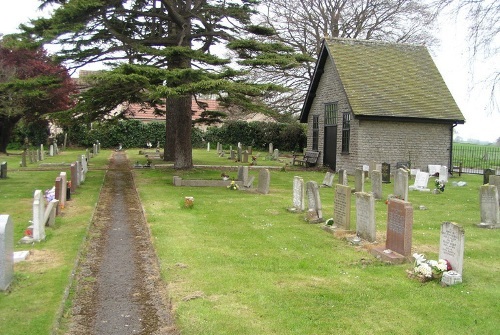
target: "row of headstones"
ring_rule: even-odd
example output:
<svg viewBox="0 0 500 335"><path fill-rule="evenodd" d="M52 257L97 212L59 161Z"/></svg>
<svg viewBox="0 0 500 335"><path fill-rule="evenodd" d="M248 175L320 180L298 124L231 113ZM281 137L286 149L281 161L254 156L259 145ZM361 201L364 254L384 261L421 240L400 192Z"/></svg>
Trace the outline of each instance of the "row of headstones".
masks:
<svg viewBox="0 0 500 335"><path fill-rule="evenodd" d="M237 150L233 150L233 146L230 146L228 159L235 160L239 162L245 163L249 163L249 156L252 156L253 150L252 146L248 146L244 151L240 141L237 146ZM278 149L273 149L273 144L269 142L269 154L273 160L278 160L280 154ZM217 153L219 157L224 157L225 153L223 149L222 145L219 141L217 144ZM210 143L207 143L207 151L210 151Z"/></svg>
<svg viewBox="0 0 500 335"><path fill-rule="evenodd" d="M27 165L27 161L29 161L29 163L35 163L39 161L43 161L45 158L44 144L40 144L40 148L35 150L27 149L23 151L21 158L20 166L22 167L26 167ZM57 149L57 144L52 144L49 148L49 156L53 156L59 152L58 147Z"/></svg>
<svg viewBox="0 0 500 335"><path fill-rule="evenodd" d="M413 208L410 202L399 199L391 199L388 203L388 213L386 239L386 246L371 249L376 256L394 263L401 263L411 255L413 216ZM454 223L446 222L442 224L439 258L450 260L453 270L461 275L463 266L464 230ZM376 242L375 201L373 194L364 192L355 192L356 200L356 235L360 238L372 242ZM333 228L349 231L351 230L351 190L349 186L337 184L335 188ZM322 208L318 184L314 181L308 181L305 186L305 192L308 203L307 220L312 223L323 222ZM299 212L304 211L304 180L296 175L293 182L293 206L290 211Z"/></svg>
<svg viewBox="0 0 500 335"><path fill-rule="evenodd" d="M39 242L45 239L45 226L52 226L55 222L55 218L65 206L66 202L69 198L66 192L74 193L77 188L85 181L85 176L88 171L87 157L81 154L75 162L71 164L71 178L70 189L68 190L67 176L66 172L61 172L59 176L55 178L54 193L54 198L49 201L46 208L44 195L41 190L35 190L33 198L31 225L27 228L31 232L30 236L26 236L21 239L21 243L26 243ZM13 275L13 267L15 255L14 248L13 222L9 215L0 215L0 290L6 290L12 281ZM25 258L29 252L25 251L19 252Z"/></svg>
<svg viewBox="0 0 500 335"><path fill-rule="evenodd" d="M480 200L481 222L477 227L484 228L489 228L496 229L500 228L500 201L499 197L500 183L500 175L489 175L488 183L481 186L480 191Z"/></svg>

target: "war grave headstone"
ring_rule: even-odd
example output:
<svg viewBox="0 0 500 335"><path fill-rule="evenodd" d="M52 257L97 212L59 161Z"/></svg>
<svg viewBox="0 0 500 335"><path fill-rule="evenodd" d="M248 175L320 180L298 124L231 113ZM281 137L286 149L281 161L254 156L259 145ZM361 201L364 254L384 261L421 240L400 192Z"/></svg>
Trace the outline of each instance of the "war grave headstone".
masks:
<svg viewBox="0 0 500 335"><path fill-rule="evenodd" d="M345 186L346 186L348 185L348 181L347 170L343 169L340 169L338 173L339 177L339 181L338 184Z"/></svg>
<svg viewBox="0 0 500 335"><path fill-rule="evenodd" d="M305 208L304 197L304 183L303 178L298 176L294 176L293 183L293 198L292 207L288 209L288 211L293 212L303 212Z"/></svg>
<svg viewBox="0 0 500 335"><path fill-rule="evenodd" d="M416 173L414 185L413 185L408 188L411 190L415 190L425 192L430 192L430 188L427 188L429 179L429 174L426 172L422 172L420 171Z"/></svg>
<svg viewBox="0 0 500 335"><path fill-rule="evenodd" d="M323 180L323 182L321 186L330 187L332 187L334 179L334 174L330 172L326 172L325 176Z"/></svg>
<svg viewBox="0 0 500 335"><path fill-rule="evenodd" d="M497 187L493 185L482 185L480 188L480 202L481 222L477 227L484 228L491 228L493 229L500 228L500 222L499 195Z"/></svg>
<svg viewBox="0 0 500 335"><path fill-rule="evenodd" d="M448 181L448 168L445 166L441 166L440 168L438 180L444 183L447 183Z"/></svg>
<svg viewBox="0 0 500 335"><path fill-rule="evenodd" d="M14 263L13 259L14 247L14 234L13 223L12 218L8 215L0 215L0 290L4 291L8 289L12 281L14 273Z"/></svg>
<svg viewBox="0 0 500 335"><path fill-rule="evenodd" d="M388 262L395 264L403 263L411 254L413 217L413 209L411 203L398 199L391 199L388 204L387 234L385 247L381 247L381 246L373 248L369 251L376 257Z"/></svg>
<svg viewBox="0 0 500 335"><path fill-rule="evenodd" d="M359 168L355 170L355 192L363 192L364 190L364 181L365 177L364 170Z"/></svg>
<svg viewBox="0 0 500 335"><path fill-rule="evenodd" d="M403 200L408 200L408 189L409 191L408 182L408 174L406 170L402 169L397 169L395 173L394 180L394 188L393 193L396 198Z"/></svg>
<svg viewBox="0 0 500 335"><path fill-rule="evenodd" d="M490 176L495 175L495 170L491 169L484 169L483 174L483 184L488 184Z"/></svg>
<svg viewBox="0 0 500 335"><path fill-rule="evenodd" d="M375 200L373 195L369 193L363 192L355 192L356 200L356 235L361 238L370 242L375 242L376 238L375 211Z"/></svg>
<svg viewBox="0 0 500 335"><path fill-rule="evenodd" d="M322 205L320 197L318 184L314 181L308 181L306 184L306 196L308 200L308 210L306 220L310 223L319 223L324 221L322 213Z"/></svg>
<svg viewBox="0 0 500 335"><path fill-rule="evenodd" d="M385 183L390 183L390 165L391 164L383 162L385 163L382 163L381 171L382 173L382 182Z"/></svg>
<svg viewBox="0 0 500 335"><path fill-rule="evenodd" d="M373 170L372 172L371 170L371 180L372 192L375 199L379 200L383 198L382 185L382 174L381 172L377 170Z"/></svg>
<svg viewBox="0 0 500 335"><path fill-rule="evenodd" d="M1 163L0 168L0 178L4 179L7 178L7 162L5 161Z"/></svg>
<svg viewBox="0 0 500 335"><path fill-rule="evenodd" d="M443 222L441 225L440 239L439 252L439 259L443 259L447 260L450 264L453 271L457 272L461 276L463 273L463 265L465 241L465 234L464 229L455 223L451 222Z"/></svg>
<svg viewBox="0 0 500 335"><path fill-rule="evenodd" d="M334 228L337 228L345 230L351 230L350 214L351 216L351 187L338 184L335 187L334 210Z"/></svg>
<svg viewBox="0 0 500 335"><path fill-rule="evenodd" d="M258 186L257 192L263 194L267 194L269 193L270 185L270 173L268 169L262 169L259 171L259 175Z"/></svg>

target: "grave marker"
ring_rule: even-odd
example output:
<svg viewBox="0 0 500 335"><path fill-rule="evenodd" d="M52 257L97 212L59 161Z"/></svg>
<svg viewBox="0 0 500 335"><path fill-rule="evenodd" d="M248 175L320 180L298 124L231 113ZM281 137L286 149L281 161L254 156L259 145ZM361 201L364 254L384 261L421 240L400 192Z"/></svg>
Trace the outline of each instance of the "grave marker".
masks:
<svg viewBox="0 0 500 335"><path fill-rule="evenodd" d="M439 249L439 259L444 259L451 263L452 270L462 275L463 268L464 244L465 240L464 233L464 229L455 223L451 222L443 222L441 225L440 244Z"/></svg>
<svg viewBox="0 0 500 335"><path fill-rule="evenodd" d="M8 289L9 286L12 281L14 273L14 259L13 255L14 251L14 235L13 222L10 215L0 215L0 290L4 291Z"/></svg>
<svg viewBox="0 0 500 335"><path fill-rule="evenodd" d="M26 167L27 165L26 160L26 156L27 154L25 149L22 154L21 165L21 167Z"/></svg>
<svg viewBox="0 0 500 335"><path fill-rule="evenodd" d="M294 212L300 212L304 211L305 207L304 200L304 183L303 178L298 176L294 176L293 185L293 204L292 208L289 209L289 211Z"/></svg>
<svg viewBox="0 0 500 335"><path fill-rule="evenodd" d="M52 143L49 148L49 156L52 156L50 157L54 156L54 146Z"/></svg>
<svg viewBox="0 0 500 335"><path fill-rule="evenodd" d="M382 163L381 171L382 173L382 182L385 183L390 183L390 164L383 162L385 163Z"/></svg>
<svg viewBox="0 0 500 335"><path fill-rule="evenodd" d="M334 209L334 225L341 229L350 230L351 198L351 187L337 184L335 188Z"/></svg>
<svg viewBox="0 0 500 335"><path fill-rule="evenodd" d="M491 169L485 169L483 172L483 184L488 184L490 176L495 175L495 170Z"/></svg>
<svg viewBox="0 0 500 335"><path fill-rule="evenodd" d="M427 188L429 178L429 174L426 172L422 172L420 171L416 173L414 185L410 186L409 189L411 190L415 190L429 192L430 190L431 189Z"/></svg>
<svg viewBox="0 0 500 335"><path fill-rule="evenodd" d="M323 182L322 186L331 187L332 187L334 178L334 174L330 172L326 172Z"/></svg>
<svg viewBox="0 0 500 335"><path fill-rule="evenodd" d="M428 165L428 171L430 176L434 176L440 172L441 165Z"/></svg>
<svg viewBox="0 0 500 335"><path fill-rule="evenodd" d="M239 166L238 169L237 181L241 181L245 184L247 182L248 178L248 173L249 171L248 166Z"/></svg>
<svg viewBox="0 0 500 335"><path fill-rule="evenodd" d="M484 228L500 228L500 220L499 197L497 187L493 185L482 185L480 189L480 200L481 222L477 227Z"/></svg>
<svg viewBox="0 0 500 335"><path fill-rule="evenodd" d="M440 169L439 173L439 177L438 180L444 183L447 183L448 181L448 168L445 166L441 166Z"/></svg>
<svg viewBox="0 0 500 335"><path fill-rule="evenodd" d="M381 172L377 170L373 170L371 173L371 179L372 191L374 198L378 200L383 198L383 194L382 189L382 174Z"/></svg>
<svg viewBox="0 0 500 335"><path fill-rule="evenodd" d="M375 203L374 196L371 194L363 192L356 192L356 234L361 238L370 242L374 242L376 239L375 210Z"/></svg>
<svg viewBox="0 0 500 335"><path fill-rule="evenodd" d="M345 186L349 185L348 184L348 181L347 170L343 169L340 169L339 172L339 182L338 184Z"/></svg>
<svg viewBox="0 0 500 335"><path fill-rule="evenodd" d="M272 158L274 159L272 160L278 160L279 158L279 151L278 149L274 149Z"/></svg>
<svg viewBox="0 0 500 335"><path fill-rule="evenodd" d="M44 149L44 145L42 144L40 144L40 160L43 161L44 159L44 154L45 156Z"/></svg>
<svg viewBox="0 0 500 335"><path fill-rule="evenodd" d="M0 168L0 178L3 179L7 178L7 161L6 163L5 161L1 163Z"/></svg>
<svg viewBox="0 0 500 335"><path fill-rule="evenodd" d="M407 201L408 199L408 174L406 170L402 169L398 169L395 174L394 181L394 196L399 199L401 199Z"/></svg>
<svg viewBox="0 0 500 335"><path fill-rule="evenodd" d="M322 206L320 197L318 184L314 181L310 181L306 183L306 195L308 200L308 204L307 221L311 223L318 223L323 221L322 210Z"/></svg>
<svg viewBox="0 0 500 335"><path fill-rule="evenodd" d="M270 183L270 173L268 169L261 169L259 172L259 176L258 187L257 192L263 194L267 194L269 193Z"/></svg>
<svg viewBox="0 0 500 335"><path fill-rule="evenodd" d="M364 180L365 176L364 174L364 170L359 168L355 170L355 192L363 192L364 190Z"/></svg>
<svg viewBox="0 0 500 335"><path fill-rule="evenodd" d="M33 226L32 232L33 230L32 236L34 241L40 241L45 239L45 225L43 221L45 212L45 207L43 195L41 190L37 190L34 192L33 209L33 216L32 220Z"/></svg>
<svg viewBox="0 0 500 335"><path fill-rule="evenodd" d="M67 173L65 172L60 172L61 182L61 199L59 199L60 203L60 208L63 209L64 209L66 204L67 190Z"/></svg>
<svg viewBox="0 0 500 335"><path fill-rule="evenodd" d="M78 176L77 171L77 167L76 163L71 163L70 168L71 187L70 189L71 193L74 193L78 184L77 180Z"/></svg>
<svg viewBox="0 0 500 335"><path fill-rule="evenodd" d="M274 150L273 149L273 143L269 143L269 155L272 155Z"/></svg>

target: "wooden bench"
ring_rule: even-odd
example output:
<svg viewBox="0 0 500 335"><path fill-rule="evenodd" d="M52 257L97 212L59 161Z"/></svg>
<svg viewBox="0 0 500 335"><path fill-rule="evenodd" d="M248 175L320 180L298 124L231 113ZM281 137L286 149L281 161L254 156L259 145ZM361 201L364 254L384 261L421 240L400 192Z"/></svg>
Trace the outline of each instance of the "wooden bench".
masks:
<svg viewBox="0 0 500 335"><path fill-rule="evenodd" d="M302 158L298 158L298 155L294 154L293 156L292 165L298 165L308 167L316 165L319 157L320 152L318 151L306 151L303 156Z"/></svg>

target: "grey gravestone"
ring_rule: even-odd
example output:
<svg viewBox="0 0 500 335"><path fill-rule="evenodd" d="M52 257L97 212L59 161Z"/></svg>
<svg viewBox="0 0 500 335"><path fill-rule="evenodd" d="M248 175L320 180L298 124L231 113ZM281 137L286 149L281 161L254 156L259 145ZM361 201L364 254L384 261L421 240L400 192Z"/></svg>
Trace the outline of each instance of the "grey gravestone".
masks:
<svg viewBox="0 0 500 335"><path fill-rule="evenodd" d="M27 153L29 161L29 163L33 163L33 155L31 150L28 150Z"/></svg>
<svg viewBox="0 0 500 335"><path fill-rule="evenodd" d="M334 225L341 229L350 230L351 198L351 187L337 184L335 188L334 211Z"/></svg>
<svg viewBox="0 0 500 335"><path fill-rule="evenodd" d="M390 183L390 164L386 163L382 163L381 171L382 173L382 182L385 183Z"/></svg>
<svg viewBox="0 0 500 335"><path fill-rule="evenodd" d="M323 221L322 210L322 206L320 197L318 184L314 181L310 181L306 183L306 196L308 200L308 204L307 221L311 223L318 223Z"/></svg>
<svg viewBox="0 0 500 335"><path fill-rule="evenodd" d="M361 238L370 242L374 242L376 239L375 210L375 201L373 195L368 193L362 192L355 192L356 200L356 234Z"/></svg>
<svg viewBox="0 0 500 335"><path fill-rule="evenodd" d="M272 155L273 153L273 143L269 143L269 154Z"/></svg>
<svg viewBox="0 0 500 335"><path fill-rule="evenodd" d="M255 178L255 176L250 176L244 184L244 187L247 188L252 188L253 183Z"/></svg>
<svg viewBox="0 0 500 335"><path fill-rule="evenodd" d="M364 172L363 170L358 168L358 169L355 170L355 192L363 192L364 190Z"/></svg>
<svg viewBox="0 0 500 335"><path fill-rule="evenodd" d="M487 184L489 183L489 179L491 175L495 175L495 170L491 169L485 169L483 173L483 184Z"/></svg>
<svg viewBox="0 0 500 335"><path fill-rule="evenodd" d="M480 189L480 200L481 222L478 226L482 228L500 228L500 219L499 200L499 196L498 191L496 186L492 185L482 185Z"/></svg>
<svg viewBox="0 0 500 335"><path fill-rule="evenodd" d="M6 163L5 161L1 163L0 168L0 178L4 179L7 178L7 161Z"/></svg>
<svg viewBox="0 0 500 335"><path fill-rule="evenodd" d="M243 153L243 155L242 162L244 163L248 163L248 158L249 154L247 150L246 149Z"/></svg>
<svg viewBox="0 0 500 335"><path fill-rule="evenodd" d="M32 220L33 224L33 232L32 236L34 241L40 241L45 239L45 224L43 220L45 212L45 207L43 195L41 190L36 190L34 194L33 207L33 216Z"/></svg>
<svg viewBox="0 0 500 335"><path fill-rule="evenodd" d="M230 151L230 155L229 159L234 160L235 160L235 154L234 149L233 151L231 147Z"/></svg>
<svg viewBox="0 0 500 335"><path fill-rule="evenodd" d="M252 146L248 146L247 149L247 150L250 156L251 155L252 155L253 152L252 149L253 151Z"/></svg>
<svg viewBox="0 0 500 335"><path fill-rule="evenodd" d="M40 152L38 148L36 151L35 162L39 161L40 159Z"/></svg>
<svg viewBox="0 0 500 335"><path fill-rule="evenodd" d="M292 212L300 212L304 211L305 207L304 200L304 183L303 178L298 176L294 176L293 185L293 205L291 209L289 210Z"/></svg>
<svg viewBox="0 0 500 335"><path fill-rule="evenodd" d="M451 222L443 222L441 225L440 244L439 249L439 259L444 259L450 262L452 270L462 275L463 267L464 245L465 242L464 229L455 223Z"/></svg>
<svg viewBox="0 0 500 335"><path fill-rule="evenodd" d="M498 191L500 191L500 175L490 175L488 184L496 186Z"/></svg>
<svg viewBox="0 0 500 335"><path fill-rule="evenodd" d="M248 178L248 173L249 171L248 166L239 166L238 169L238 174L237 179L238 181L242 181L245 184L247 182Z"/></svg>
<svg viewBox="0 0 500 335"><path fill-rule="evenodd" d="M14 273L14 259L13 255L14 251L14 244L13 223L11 217L8 215L0 215L0 290L4 291L8 289L9 286L12 281Z"/></svg>
<svg viewBox="0 0 500 335"><path fill-rule="evenodd" d="M23 150L21 162L21 167L26 167L27 165L26 160L26 156L27 154L26 149L24 152Z"/></svg>
<svg viewBox="0 0 500 335"><path fill-rule="evenodd" d="M420 171L416 173L414 185L410 186L409 188L410 190L427 191L431 191L429 190L431 189L427 188L429 177L429 173Z"/></svg>
<svg viewBox="0 0 500 335"><path fill-rule="evenodd" d="M339 182L338 184L345 186L349 185L348 184L348 181L347 170L343 169L340 169L339 172Z"/></svg>
<svg viewBox="0 0 500 335"><path fill-rule="evenodd" d="M240 162L242 161L242 149L240 144L237 149L237 161Z"/></svg>
<svg viewBox="0 0 500 335"><path fill-rule="evenodd" d="M52 156L50 157L54 156L54 146L52 143L49 148L49 156Z"/></svg>
<svg viewBox="0 0 500 335"><path fill-rule="evenodd" d="M279 151L278 149L274 149L272 158L275 160L278 160L279 158Z"/></svg>
<svg viewBox="0 0 500 335"><path fill-rule="evenodd" d="M331 187L333 186L334 174L330 172L326 172L323 182L322 186Z"/></svg>
<svg viewBox="0 0 500 335"><path fill-rule="evenodd" d="M262 194L267 194L269 193L270 185L270 173L268 169L261 169L259 172L259 176L258 187L257 191Z"/></svg>
<svg viewBox="0 0 500 335"><path fill-rule="evenodd" d="M402 169L398 169L395 174L394 181L394 190L393 192L395 197L396 197L403 200L408 201L408 174L406 170Z"/></svg>
<svg viewBox="0 0 500 335"><path fill-rule="evenodd" d="M45 156L44 149L44 145L42 144L40 144L40 160L43 161L44 159L44 154Z"/></svg>
<svg viewBox="0 0 500 335"><path fill-rule="evenodd" d="M375 199L382 199L383 195L382 188L382 174L381 172L377 170L373 170L371 173L371 178L372 192Z"/></svg>
<svg viewBox="0 0 500 335"><path fill-rule="evenodd" d="M78 159L75 163L76 165L77 177L76 181L77 179L77 185L75 186L79 187L81 184L81 172L82 174L81 168L81 164L79 160Z"/></svg>
<svg viewBox="0 0 500 335"><path fill-rule="evenodd" d="M95 144L93 144L92 153L93 151L93 153L94 158L97 154L97 145Z"/></svg>

